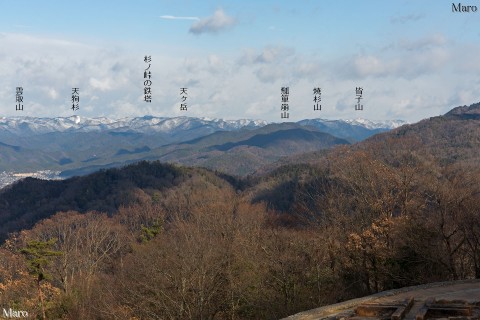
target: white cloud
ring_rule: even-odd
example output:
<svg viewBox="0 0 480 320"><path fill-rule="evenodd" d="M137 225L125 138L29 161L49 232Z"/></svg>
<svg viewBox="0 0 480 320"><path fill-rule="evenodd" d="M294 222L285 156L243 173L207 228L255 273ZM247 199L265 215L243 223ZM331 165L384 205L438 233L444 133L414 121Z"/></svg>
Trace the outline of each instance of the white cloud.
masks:
<svg viewBox="0 0 480 320"><path fill-rule="evenodd" d="M217 9L212 16L205 18L193 23L189 31L194 34L211 33L217 33L233 26L236 24L236 20L228 15L221 9Z"/></svg>
<svg viewBox="0 0 480 320"><path fill-rule="evenodd" d="M300 61L294 68L294 74L299 77L307 77L315 79L320 75L322 71L322 67L320 62L318 61L312 60L314 61Z"/></svg>
<svg viewBox="0 0 480 320"><path fill-rule="evenodd" d="M59 96L57 91L53 88L48 88L47 93L48 91L48 96L52 99L54 100L58 98L58 96Z"/></svg>
<svg viewBox="0 0 480 320"><path fill-rule="evenodd" d="M347 63L340 61L336 69L341 70L340 75L346 79L355 79L367 77L386 78L398 78L413 79L427 75L439 73L446 71L451 63L457 61L453 59L452 45L447 46L448 42L446 37L441 34L435 34L415 39L403 39L393 43L376 52L360 54L355 55L349 58ZM463 53L460 56L467 54Z"/></svg>
<svg viewBox="0 0 480 320"><path fill-rule="evenodd" d="M261 54L260 54L256 57L255 62L260 63L272 63L272 62L281 60L291 56L295 53L294 52L293 48L273 46L271 46L264 48L264 49Z"/></svg>
<svg viewBox="0 0 480 320"><path fill-rule="evenodd" d="M141 74L143 65L139 62L139 67L135 69L135 65L128 56L117 51L59 39L32 36L21 34L7 34L0 37L0 56L2 56L2 74L7 77L0 79L0 86L22 86L25 92L24 103L24 115L37 116L64 116L71 115L70 103L72 87L80 87L80 106L84 115L91 110L92 116L103 109L108 111L110 103L116 96L129 95L135 83L132 74L136 73ZM11 115L15 114L10 107L11 92L2 93L0 95L0 112ZM142 84L138 83L138 91L140 92ZM91 100L95 96L101 97L97 100ZM94 101L93 104L87 104L87 101Z"/></svg>
<svg viewBox="0 0 480 320"><path fill-rule="evenodd" d="M285 62L288 58L292 57L295 53L294 49L290 47L280 46L274 46L270 45L265 47L259 53L255 50L251 49L245 49L241 57L237 60L238 64L242 65L261 64L265 64Z"/></svg>
<svg viewBox="0 0 480 320"><path fill-rule="evenodd" d="M354 58L352 64L353 69L358 77L377 76L381 77L390 75L395 73L398 69L398 64L395 60L385 61L380 58L373 55L362 55Z"/></svg>
<svg viewBox="0 0 480 320"><path fill-rule="evenodd" d="M280 80L285 78L286 75L285 70L281 69L283 68L268 66L261 66L255 73L255 74L258 78L260 80L265 83L270 83L272 84Z"/></svg>
<svg viewBox="0 0 480 320"><path fill-rule="evenodd" d="M110 78L97 79L92 77L89 81L90 86L94 89L98 89L102 91L107 91L112 89L112 82Z"/></svg>
<svg viewBox="0 0 480 320"><path fill-rule="evenodd" d="M404 24L410 22L414 22L422 19L425 18L425 14L421 13L419 14L411 14L399 16L395 16L390 19L391 23L396 24Z"/></svg>
<svg viewBox="0 0 480 320"><path fill-rule="evenodd" d="M447 42L446 37L441 34L434 34L429 36L428 36L417 39L412 40L408 39L402 39L399 43L397 47L400 49L412 51L418 51L427 50L432 48L444 46Z"/></svg>
<svg viewBox="0 0 480 320"><path fill-rule="evenodd" d="M177 115L235 119L248 117L280 122L280 87L289 84L291 92L291 120L319 117L332 118L348 118L363 117L373 119L401 118L410 121L446 112L444 108L476 102L480 85L478 78L480 49L478 44L467 45L440 35L419 36L412 39L393 40L389 49L372 49L362 54L329 58L302 54L299 49L277 45L246 49L233 56L219 52L192 53L185 57L152 50L153 100L151 104L143 101L143 52L133 52L54 39L0 33L0 113L7 116L17 115L12 98L16 86L23 86L25 93L25 110L21 115L36 116L70 116L73 112L69 107L72 87L80 87L80 116L102 116L116 118L149 114L159 116L173 116ZM322 87L322 112L313 112L311 91L314 86ZM354 112L355 86L364 86L364 112ZM180 112L179 87L189 87L188 112Z"/></svg>
<svg viewBox="0 0 480 320"><path fill-rule="evenodd" d="M254 73L259 81L266 83L274 83L280 81L285 81L290 83L295 76L306 75L305 68L308 63L309 62L303 63L301 58L296 55L294 49L290 47L280 46L273 46L269 45L260 50L249 49L245 49L240 57L235 61L238 68L254 68L253 75Z"/></svg>
<svg viewBox="0 0 480 320"><path fill-rule="evenodd" d="M171 20L201 20L197 17L181 16L163 15L159 17L162 19Z"/></svg>
<svg viewBox="0 0 480 320"><path fill-rule="evenodd" d="M463 57L460 59L456 59L454 65L455 66L453 71L457 73L466 74L470 74L474 73L478 74L480 71L480 64L478 58L480 54L480 45L476 44L472 44L468 45L464 45L456 49L452 54L452 56Z"/></svg>

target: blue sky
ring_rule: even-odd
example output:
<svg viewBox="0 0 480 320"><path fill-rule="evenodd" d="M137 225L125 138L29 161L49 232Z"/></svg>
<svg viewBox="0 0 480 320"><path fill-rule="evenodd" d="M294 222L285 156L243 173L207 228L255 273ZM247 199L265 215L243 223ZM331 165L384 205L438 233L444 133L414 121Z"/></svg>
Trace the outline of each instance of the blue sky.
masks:
<svg viewBox="0 0 480 320"><path fill-rule="evenodd" d="M441 0L283 1L100 1L66 1L0 0L0 115L48 117L77 115L89 117L103 116L117 118L149 114L157 116L187 116L234 119L249 118L280 122L281 86L290 86L290 121L309 118L350 119L355 118L380 119L403 119L411 122L444 113L453 107L480 101L480 12L452 13L452 2ZM143 59L145 55L152 55L152 103L143 102ZM24 111L15 111L15 89L18 85L24 87ZM354 111L356 86L364 87L364 111ZM80 109L74 112L70 107L71 87L80 87ZM313 111L313 87L322 87L322 111ZM180 111L181 100L179 92L180 87L188 87L188 111ZM463 5L480 5L480 0L471 0Z"/></svg>

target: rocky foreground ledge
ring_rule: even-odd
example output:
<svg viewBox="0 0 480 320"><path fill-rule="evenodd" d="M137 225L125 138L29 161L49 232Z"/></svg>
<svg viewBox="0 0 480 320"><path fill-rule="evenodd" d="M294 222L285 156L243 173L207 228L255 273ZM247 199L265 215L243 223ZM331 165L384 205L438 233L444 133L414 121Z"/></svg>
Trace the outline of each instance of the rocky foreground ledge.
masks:
<svg viewBox="0 0 480 320"><path fill-rule="evenodd" d="M352 319L378 319L385 318L385 315L380 316L375 310L392 310L391 319L421 319L425 318L434 319L441 319L458 318L455 314L464 312L462 319L480 319L480 279L472 280L441 282L386 291L372 295L314 309L302 312L283 319L288 320ZM442 307L445 312L450 313L450 315L441 315ZM426 316L428 312L437 314L430 317ZM371 314L357 314L362 312L365 313L365 310ZM402 301L411 301L404 305ZM398 305L398 314L394 314Z"/></svg>

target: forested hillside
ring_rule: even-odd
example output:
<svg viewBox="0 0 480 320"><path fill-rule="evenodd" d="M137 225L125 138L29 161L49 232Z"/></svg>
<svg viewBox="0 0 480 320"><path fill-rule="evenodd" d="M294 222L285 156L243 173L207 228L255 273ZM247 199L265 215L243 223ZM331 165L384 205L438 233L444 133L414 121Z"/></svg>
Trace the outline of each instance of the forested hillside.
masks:
<svg viewBox="0 0 480 320"><path fill-rule="evenodd" d="M1 248L0 283L2 305L19 305L40 316L43 308L48 319L276 319L304 310L388 289L429 282L480 277L480 173L479 162L480 120L476 118L480 105L456 109L444 116L433 118L379 135L352 146L340 146L302 163L292 163L267 170L266 174L242 179L201 169L143 162L120 169L105 170L86 177L54 182L31 180L18 183L0 194L0 216L4 232L12 231Z"/></svg>

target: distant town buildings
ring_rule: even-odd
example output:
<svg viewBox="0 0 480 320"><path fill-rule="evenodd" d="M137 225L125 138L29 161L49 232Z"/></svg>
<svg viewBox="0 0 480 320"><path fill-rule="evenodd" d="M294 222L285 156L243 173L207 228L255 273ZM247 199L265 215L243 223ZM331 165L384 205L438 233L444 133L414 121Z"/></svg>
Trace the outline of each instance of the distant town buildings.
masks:
<svg viewBox="0 0 480 320"><path fill-rule="evenodd" d="M45 170L41 170L41 171L25 173L11 172L5 172L7 171L0 172L0 189L5 187L19 180L29 177L45 180L60 180L60 171Z"/></svg>

